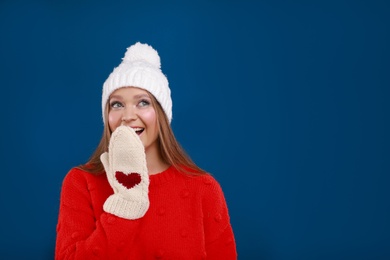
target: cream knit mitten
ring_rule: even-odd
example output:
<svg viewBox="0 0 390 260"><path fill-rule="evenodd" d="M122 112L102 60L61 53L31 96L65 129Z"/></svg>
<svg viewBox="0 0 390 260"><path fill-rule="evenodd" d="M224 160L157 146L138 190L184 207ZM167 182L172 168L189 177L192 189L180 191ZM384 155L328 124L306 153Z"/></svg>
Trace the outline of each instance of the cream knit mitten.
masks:
<svg viewBox="0 0 390 260"><path fill-rule="evenodd" d="M115 193L106 199L103 207L104 211L123 218L130 219L137 219L144 216L149 207L148 189L149 185L149 178L146 165L146 160L144 147L139 137L132 128L125 126L119 126L112 134L109 145L109 150L101 155L100 158L104 166L107 176L109 182Z"/></svg>

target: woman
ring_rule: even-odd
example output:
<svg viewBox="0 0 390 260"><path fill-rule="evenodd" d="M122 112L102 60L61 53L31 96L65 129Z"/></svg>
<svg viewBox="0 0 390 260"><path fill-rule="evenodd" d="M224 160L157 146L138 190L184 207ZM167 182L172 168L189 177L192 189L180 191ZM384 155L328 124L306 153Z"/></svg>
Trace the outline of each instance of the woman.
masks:
<svg viewBox="0 0 390 260"><path fill-rule="evenodd" d="M182 149L174 137L170 124L172 117L172 103L168 81L160 68L160 57L152 47L146 44L137 43L128 48L122 62L109 76L103 85L102 106L104 129L102 138L96 150L86 164L71 169L64 179L61 194L55 255L57 259L237 259L236 246L225 199L220 186L214 178L194 164Z"/></svg>

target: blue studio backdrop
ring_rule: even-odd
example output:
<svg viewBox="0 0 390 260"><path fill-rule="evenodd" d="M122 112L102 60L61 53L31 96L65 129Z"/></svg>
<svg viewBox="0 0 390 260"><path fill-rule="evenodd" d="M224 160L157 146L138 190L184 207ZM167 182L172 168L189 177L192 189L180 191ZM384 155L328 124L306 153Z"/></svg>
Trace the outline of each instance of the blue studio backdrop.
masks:
<svg viewBox="0 0 390 260"><path fill-rule="evenodd" d="M1 162L0 187L0 259L53 259L60 192L62 180L71 167L86 162L97 145L102 133L101 100L102 83L120 62L127 47L138 41L148 43L158 50L162 60L162 69L169 79L173 101L173 129L180 142L197 164L214 175L224 190L236 239L239 259L356 259L390 259L389 96L390 76L390 5L388 1L189 1L40 1L2 0L0 4L0 71L1 99L0 158Z"/></svg>

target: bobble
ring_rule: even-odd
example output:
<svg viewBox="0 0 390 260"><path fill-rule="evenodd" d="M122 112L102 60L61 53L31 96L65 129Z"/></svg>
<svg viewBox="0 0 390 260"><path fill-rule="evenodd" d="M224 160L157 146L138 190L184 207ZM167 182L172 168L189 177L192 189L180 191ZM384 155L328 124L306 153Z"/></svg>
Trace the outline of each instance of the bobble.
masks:
<svg viewBox="0 0 390 260"><path fill-rule="evenodd" d="M221 222L222 218L221 214L216 214L214 218L215 221L217 222Z"/></svg>
<svg viewBox="0 0 390 260"><path fill-rule="evenodd" d="M92 249L92 253L96 256L99 256L101 253L101 249L99 247L95 247Z"/></svg>
<svg viewBox="0 0 390 260"><path fill-rule="evenodd" d="M164 255L164 251L162 250L158 250L155 254L155 259L162 259Z"/></svg>
<svg viewBox="0 0 390 260"><path fill-rule="evenodd" d="M129 63L133 62L142 61L146 62L159 69L161 68L160 58L157 52L157 51L147 44L143 44L139 42L137 42L137 43L128 48L123 59L123 61L129 62Z"/></svg>
<svg viewBox="0 0 390 260"><path fill-rule="evenodd" d="M115 217L111 216L108 216L107 218L107 222L108 224L112 224L116 221Z"/></svg>

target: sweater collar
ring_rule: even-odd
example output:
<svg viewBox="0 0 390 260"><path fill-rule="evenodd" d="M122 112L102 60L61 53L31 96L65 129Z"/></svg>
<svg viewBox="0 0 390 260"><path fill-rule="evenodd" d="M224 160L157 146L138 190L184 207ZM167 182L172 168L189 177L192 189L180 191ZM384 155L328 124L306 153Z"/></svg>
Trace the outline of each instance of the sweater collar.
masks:
<svg viewBox="0 0 390 260"><path fill-rule="evenodd" d="M150 186L158 186L163 184L167 182L170 182L175 179L177 174L178 174L178 171L171 165L165 170L159 173L155 174L149 176L150 182Z"/></svg>

